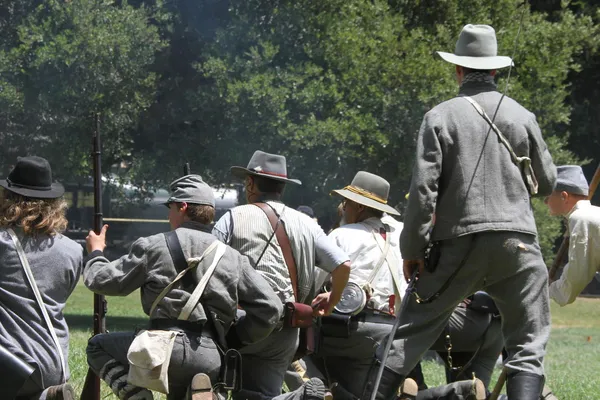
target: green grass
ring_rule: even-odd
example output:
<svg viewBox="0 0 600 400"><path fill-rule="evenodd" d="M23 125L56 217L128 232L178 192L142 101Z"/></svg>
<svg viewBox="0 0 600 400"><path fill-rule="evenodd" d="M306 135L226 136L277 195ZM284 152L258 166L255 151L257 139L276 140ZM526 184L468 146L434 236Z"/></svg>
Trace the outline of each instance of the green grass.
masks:
<svg viewBox="0 0 600 400"><path fill-rule="evenodd" d="M553 326L545 363L548 384L560 400L585 400L599 398L600 380L597 376L600 369L600 299L579 298L574 304L562 308L553 303L551 307ZM71 343L69 361L71 372L71 382L79 394L81 390L88 369L85 354L86 343L92 333L92 319L93 307L92 294L80 283L67 303L66 316L71 332ZM129 330L145 326L147 318L142 311L138 291L126 297L109 297L108 302L107 329L112 332ZM424 363L423 368L427 384L431 386L445 382L443 367L431 361ZM116 399L104 383L101 398ZM492 380L494 383L501 370L497 369Z"/></svg>

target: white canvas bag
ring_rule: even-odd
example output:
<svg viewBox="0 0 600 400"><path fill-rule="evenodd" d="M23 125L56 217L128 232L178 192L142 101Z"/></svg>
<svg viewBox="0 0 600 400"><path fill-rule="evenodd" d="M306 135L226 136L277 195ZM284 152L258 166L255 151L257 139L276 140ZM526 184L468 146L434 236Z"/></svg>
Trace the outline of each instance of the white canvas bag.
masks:
<svg viewBox="0 0 600 400"><path fill-rule="evenodd" d="M166 394L169 394L168 370L175 339L180 332L164 330L142 330L136 336L129 348L127 356L130 366L127 380L130 384ZM175 283L181 279L189 270L195 268L211 253L216 249L213 261L194 290L178 317L178 320L187 320L198 302L204 290L218 263L223 256L227 246L216 239L205 251L201 257L187 259L188 267L179 273L175 279L166 287L155 300L151 308L150 315L152 315L157 305L171 289Z"/></svg>

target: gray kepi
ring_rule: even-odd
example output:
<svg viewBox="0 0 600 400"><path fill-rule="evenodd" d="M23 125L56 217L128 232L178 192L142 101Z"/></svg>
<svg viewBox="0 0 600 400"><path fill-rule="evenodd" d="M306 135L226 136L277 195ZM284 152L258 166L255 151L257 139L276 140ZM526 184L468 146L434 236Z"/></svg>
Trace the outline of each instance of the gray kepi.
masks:
<svg viewBox="0 0 600 400"><path fill-rule="evenodd" d="M338 190L333 190L332 192L357 203L374 209L379 210L391 215L401 215L398 211L387 204L388 200L390 185L388 181L377 175L364 171L359 171L355 176L350 185Z"/></svg>
<svg viewBox="0 0 600 400"><path fill-rule="evenodd" d="M493 70L507 67L512 65L512 60L510 57L497 55L497 42L494 28L488 25L473 25L469 24L463 27L456 45L454 53L450 53L438 51L437 54L444 60L453 64L471 69L480 70Z"/></svg>
<svg viewBox="0 0 600 400"><path fill-rule="evenodd" d="M247 167L235 166L231 167L231 173L238 178L243 179L248 175L257 176L287 183L292 183L302 185L300 180L288 178L287 171L286 159L283 155L271 154L258 150L255 151L250 160Z"/></svg>
<svg viewBox="0 0 600 400"><path fill-rule="evenodd" d="M563 191L577 195L588 196L589 194L589 186L581 167L577 165L566 165L557 167L557 179L554 191Z"/></svg>
<svg viewBox="0 0 600 400"><path fill-rule="evenodd" d="M209 185L205 183L200 175L190 174L174 180L170 185L171 195L164 204L169 207L170 203L183 203L212 206L214 209L215 205L215 200L213 190Z"/></svg>

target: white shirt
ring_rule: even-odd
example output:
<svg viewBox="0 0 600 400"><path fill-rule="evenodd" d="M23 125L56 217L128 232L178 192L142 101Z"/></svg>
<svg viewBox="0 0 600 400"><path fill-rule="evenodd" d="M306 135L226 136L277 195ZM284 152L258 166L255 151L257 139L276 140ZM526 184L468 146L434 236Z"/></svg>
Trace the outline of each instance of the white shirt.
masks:
<svg viewBox="0 0 600 400"><path fill-rule="evenodd" d="M571 211L567 216L570 241L569 242L569 259L560 278L549 286L550 297L562 306L572 303L593 278L596 272L600 270L600 207L592 206L589 200L582 200L577 202Z"/></svg>
<svg viewBox="0 0 600 400"><path fill-rule="evenodd" d="M367 283L373 269L378 263L383 253L381 244L384 240L378 243L373 234L380 235L379 230L384 228L384 223L390 226L390 242L389 253L394 253L395 257L389 255L370 285L374 291L371 297L375 309L389 311L389 297L394 294L394 283L387 260L398 260L391 267L397 270L400 283L399 293L403 296L408 286L403 278L402 267L402 257L400 253L399 239L403 224L386 214L382 219L370 218L362 222L344 225L332 231L329 235L343 251L347 253L351 262L351 270L349 281L356 283L361 287ZM325 277L321 275L320 277L323 281Z"/></svg>

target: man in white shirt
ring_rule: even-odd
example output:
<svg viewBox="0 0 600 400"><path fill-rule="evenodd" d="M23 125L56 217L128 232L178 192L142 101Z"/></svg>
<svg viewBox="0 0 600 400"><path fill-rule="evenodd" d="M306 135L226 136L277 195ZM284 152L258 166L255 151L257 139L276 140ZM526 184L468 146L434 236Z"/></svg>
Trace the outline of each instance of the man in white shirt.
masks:
<svg viewBox="0 0 600 400"><path fill-rule="evenodd" d="M549 293L552 299L562 306L572 303L581 292L593 278L596 272L600 270L600 207L593 206L588 199L589 189L587 181L580 166L557 166L558 176L556 186L552 194L545 199L552 215L558 215L565 216L568 220L568 233L570 241L568 261L560 278L550 284Z"/></svg>
<svg viewBox="0 0 600 400"><path fill-rule="evenodd" d="M328 235L350 257L351 269L348 285L342 299L334 309L333 316L322 318L322 335L319 353L311 359L332 387L334 398L341 400L361 398L366 380L375 358L375 350L390 334L403 295L408 285L402 277L402 257L400 252L399 241L403 225L390 215L400 215L395 209L388 205L389 183L379 176L360 170L349 186L332 192L343 197L343 224ZM484 394L483 384L478 380L444 386L418 395L424 399L444 399L468 393L473 394L473 400ZM417 394L417 384L410 378L404 381L399 399L414 399Z"/></svg>
<svg viewBox="0 0 600 400"><path fill-rule="evenodd" d="M389 215L400 215L395 209L387 204L389 184L384 178L361 170L356 175L351 184L342 189L331 192L342 197L344 225L332 231L329 236L351 259L351 270L347 290L338 304L332 316L323 318L322 325L322 339L318 356L312 358L327 378L330 384L337 383L338 391L344 389L357 398L361 396L364 383L374 358L374 350L389 334L395 321L394 312L400 304L400 295L405 292L407 285L401 274L402 259L399 248L399 240L402 224ZM321 274L317 281L323 282L327 274ZM413 390L416 396L417 385L411 379ZM410 393L408 381L404 386L406 391ZM334 398L341 396L334 391Z"/></svg>

